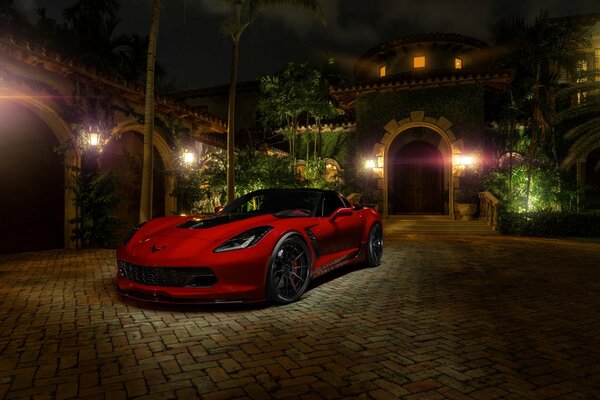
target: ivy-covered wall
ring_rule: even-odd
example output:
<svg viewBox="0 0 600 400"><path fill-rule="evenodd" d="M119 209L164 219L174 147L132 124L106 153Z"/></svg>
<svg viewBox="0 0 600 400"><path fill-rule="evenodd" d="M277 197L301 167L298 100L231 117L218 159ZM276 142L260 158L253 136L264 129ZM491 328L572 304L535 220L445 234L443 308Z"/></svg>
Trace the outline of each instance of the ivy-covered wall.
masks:
<svg viewBox="0 0 600 400"><path fill-rule="evenodd" d="M473 84L416 90L408 90L392 92L374 92L365 94L357 98L356 107L357 145L360 152L364 154L369 154L374 146L381 138L385 132L383 127L392 119L400 120L409 117L411 111L425 111L425 116L436 118L442 116L452 122L452 130L457 139L464 139L466 147L476 146L484 127L484 90L482 86Z"/></svg>
<svg viewBox="0 0 600 400"><path fill-rule="evenodd" d="M302 133L298 135L298 139L296 145L297 150L296 157L305 160L315 156L315 140L316 142L317 156L324 158L331 158L337 161L342 167L352 159L355 153L356 136L354 131L326 131L321 133L311 132Z"/></svg>

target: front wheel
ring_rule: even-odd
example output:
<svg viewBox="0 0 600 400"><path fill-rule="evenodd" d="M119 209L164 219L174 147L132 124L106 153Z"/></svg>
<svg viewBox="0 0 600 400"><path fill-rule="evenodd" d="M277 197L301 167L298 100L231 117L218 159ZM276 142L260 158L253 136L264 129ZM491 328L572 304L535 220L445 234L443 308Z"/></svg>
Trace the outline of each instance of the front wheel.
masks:
<svg viewBox="0 0 600 400"><path fill-rule="evenodd" d="M267 276L267 286L266 290L268 299L279 304L287 304L295 301L299 299L305 291L308 285L310 277L310 260L309 251L306 245L302 239L295 235L291 235L284 238L278 243L273 252L270 261L269 270Z"/></svg>
<svg viewBox="0 0 600 400"><path fill-rule="evenodd" d="M367 253L366 262L368 266L374 267L380 265L382 257L383 251L383 240L382 227L378 224L374 224L371 228L369 233L367 247Z"/></svg>

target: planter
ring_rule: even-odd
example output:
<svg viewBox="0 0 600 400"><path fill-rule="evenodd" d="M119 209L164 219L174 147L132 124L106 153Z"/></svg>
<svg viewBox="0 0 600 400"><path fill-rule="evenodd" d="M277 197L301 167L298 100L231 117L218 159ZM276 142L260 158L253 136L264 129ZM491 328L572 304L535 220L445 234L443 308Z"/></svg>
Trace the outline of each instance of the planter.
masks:
<svg viewBox="0 0 600 400"><path fill-rule="evenodd" d="M457 211L460 213L461 217L460 219L465 220L472 220L475 215L477 211L478 206L477 203L456 203L457 207Z"/></svg>

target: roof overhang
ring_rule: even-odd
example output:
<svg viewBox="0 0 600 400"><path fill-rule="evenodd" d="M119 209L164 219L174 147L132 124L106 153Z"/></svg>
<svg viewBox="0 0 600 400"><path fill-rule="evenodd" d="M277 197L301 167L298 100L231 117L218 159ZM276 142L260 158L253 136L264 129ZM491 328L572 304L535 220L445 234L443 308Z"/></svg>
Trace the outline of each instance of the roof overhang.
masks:
<svg viewBox="0 0 600 400"><path fill-rule="evenodd" d="M41 47L37 47L26 41L16 39L10 35L0 36L0 53L15 60L43 69L49 72L89 86L94 87L126 100L143 105L145 97L145 88L141 85L113 76L109 76L65 58L58 54ZM226 132L226 123L215 116L196 111L182 103L166 96L155 96L155 112L174 116L188 121L205 133L221 134Z"/></svg>
<svg viewBox="0 0 600 400"><path fill-rule="evenodd" d="M426 74L402 74L392 75L382 78L376 78L343 85L333 86L330 89L330 93L340 104L345 109L349 109L354 108L356 98L367 93L425 89L469 84L478 84L487 88L502 89L508 86L513 78L511 70L492 70L482 71L468 70L456 71L430 71Z"/></svg>

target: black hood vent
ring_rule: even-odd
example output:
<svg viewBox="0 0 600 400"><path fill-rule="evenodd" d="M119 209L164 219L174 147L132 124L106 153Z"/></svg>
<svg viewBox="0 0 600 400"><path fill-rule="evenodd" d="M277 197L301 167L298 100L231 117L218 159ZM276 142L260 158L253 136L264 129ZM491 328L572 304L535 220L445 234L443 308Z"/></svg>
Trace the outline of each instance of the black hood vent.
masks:
<svg viewBox="0 0 600 400"><path fill-rule="evenodd" d="M176 227L184 229L205 229L210 228L245 219L256 216L257 215L240 214L236 215L232 214L217 216L204 219L192 219L184 222Z"/></svg>

